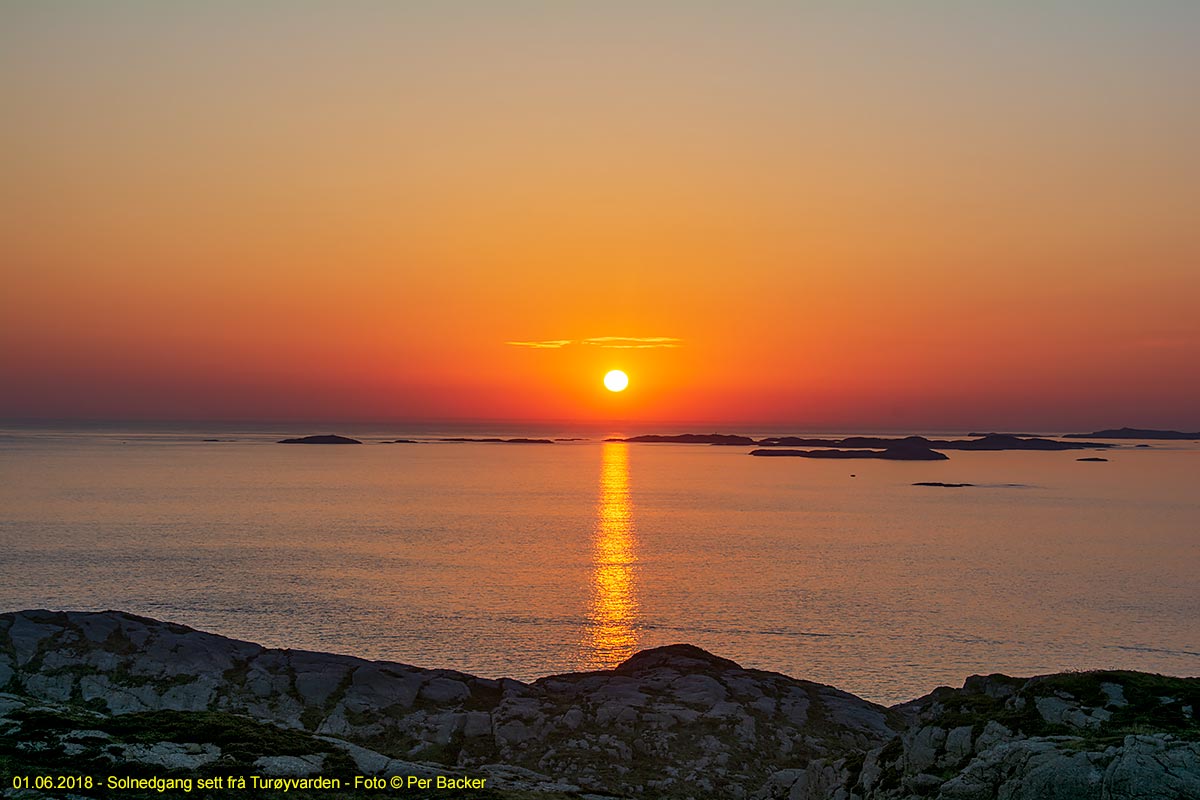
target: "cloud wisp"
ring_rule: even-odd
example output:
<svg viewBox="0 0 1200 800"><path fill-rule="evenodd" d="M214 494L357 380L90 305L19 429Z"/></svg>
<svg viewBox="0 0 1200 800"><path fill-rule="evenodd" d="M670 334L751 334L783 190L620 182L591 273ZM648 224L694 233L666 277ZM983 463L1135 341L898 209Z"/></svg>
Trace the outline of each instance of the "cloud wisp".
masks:
<svg viewBox="0 0 1200 800"><path fill-rule="evenodd" d="M580 345L606 348L625 349L677 348L682 345L682 340L675 337L625 337L604 336L573 340L507 341L506 345L536 349L559 349L573 345Z"/></svg>
<svg viewBox="0 0 1200 800"><path fill-rule="evenodd" d="M683 340L673 337L618 337L606 336L604 337L597 337L581 340L581 344L592 346L610 348L675 348L681 346Z"/></svg>

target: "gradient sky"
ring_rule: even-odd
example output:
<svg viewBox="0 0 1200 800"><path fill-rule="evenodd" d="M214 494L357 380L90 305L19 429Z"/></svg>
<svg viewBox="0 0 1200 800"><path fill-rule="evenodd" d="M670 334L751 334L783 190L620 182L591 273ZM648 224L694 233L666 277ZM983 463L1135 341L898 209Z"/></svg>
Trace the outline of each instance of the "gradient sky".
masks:
<svg viewBox="0 0 1200 800"><path fill-rule="evenodd" d="M706 421L806 428L1079 428L1126 424L1200 429L1200 2L823 3L289 2L4 2L0 7L0 154L0 239L4 290L0 294L0 417L97 419ZM601 375L623 367L633 382L622 396L602 391Z"/></svg>

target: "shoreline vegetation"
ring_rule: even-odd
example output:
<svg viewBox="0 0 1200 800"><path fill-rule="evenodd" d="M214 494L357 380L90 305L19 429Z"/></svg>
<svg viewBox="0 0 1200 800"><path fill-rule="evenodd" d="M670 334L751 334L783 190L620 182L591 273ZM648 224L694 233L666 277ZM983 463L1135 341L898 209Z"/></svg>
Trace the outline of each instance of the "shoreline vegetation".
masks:
<svg viewBox="0 0 1200 800"><path fill-rule="evenodd" d="M961 688L942 687L921 698L887 708L824 684L752 669L684 643L639 652L614 669L549 676L529 683L302 650L277 650L123 612L57 612L37 610L0 614L0 767L6 775L125 776L168 779L262 776L274 787L317 778L342 780L338 793L305 790L301 797L367 797L352 789L354 776L473 779L486 788L456 797L537 798L752 798L774 800L941 798L1031 800L1048 796L1080 798L1192 797L1200 787L1200 680L1126 671L1074 672L1023 678L995 674L969 676ZM6 789L6 797L52 797L59 793ZM105 797L101 787L71 791L77 797Z"/></svg>

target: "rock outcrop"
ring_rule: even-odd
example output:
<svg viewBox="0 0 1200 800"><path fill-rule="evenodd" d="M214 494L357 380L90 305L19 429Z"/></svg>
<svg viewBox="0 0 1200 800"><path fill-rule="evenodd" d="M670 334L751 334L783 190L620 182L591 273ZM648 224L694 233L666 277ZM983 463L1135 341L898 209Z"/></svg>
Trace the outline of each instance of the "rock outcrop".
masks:
<svg viewBox="0 0 1200 800"><path fill-rule="evenodd" d="M912 484L913 486L924 487L955 488L961 488L974 487L976 484L968 483L958 483L936 482L929 481L925 482L916 482Z"/></svg>
<svg viewBox="0 0 1200 800"><path fill-rule="evenodd" d="M10 771L111 774L114 766L153 775L382 776L486 776L491 797L758 798L762 800L940 798L947 800L1200 797L1200 681L1124 672L1080 673L1020 679L997 675L969 678L962 689L941 688L921 699L888 709L828 686L744 667L686 644L641 651L613 670L551 676L529 683L307 651L271 649L125 613L30 611L0 615L0 760Z"/></svg>
<svg viewBox="0 0 1200 800"><path fill-rule="evenodd" d="M356 444L363 444L360 440L333 434L326 435L317 435L279 440L278 443L289 444L310 444L333 445Z"/></svg>

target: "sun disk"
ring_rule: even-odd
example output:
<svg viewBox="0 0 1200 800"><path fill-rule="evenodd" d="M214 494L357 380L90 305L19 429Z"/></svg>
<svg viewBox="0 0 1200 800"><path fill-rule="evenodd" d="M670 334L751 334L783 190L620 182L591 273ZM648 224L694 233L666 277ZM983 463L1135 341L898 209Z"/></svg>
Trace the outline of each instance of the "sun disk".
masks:
<svg viewBox="0 0 1200 800"><path fill-rule="evenodd" d="M609 391L618 392L625 390L628 385L629 381L627 374L620 370L612 370L605 375L603 381L605 386Z"/></svg>

